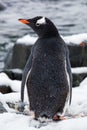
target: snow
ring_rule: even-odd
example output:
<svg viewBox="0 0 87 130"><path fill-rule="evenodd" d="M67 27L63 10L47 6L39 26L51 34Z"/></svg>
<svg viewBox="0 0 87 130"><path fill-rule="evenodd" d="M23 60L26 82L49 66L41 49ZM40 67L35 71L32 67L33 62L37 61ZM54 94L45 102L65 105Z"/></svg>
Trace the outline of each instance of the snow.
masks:
<svg viewBox="0 0 87 130"><path fill-rule="evenodd" d="M17 68L13 69L9 69L9 71L13 71L12 72L21 74L22 72L22 70Z"/></svg>
<svg viewBox="0 0 87 130"><path fill-rule="evenodd" d="M66 44L71 45L79 45L83 42L87 43L87 33L83 33L81 34L77 34L69 36L64 36L66 37L62 36L61 36L64 40L66 43ZM23 44L24 43L30 45L28 44L33 45L37 39L37 37L33 37L28 34L24 36L23 37L18 39L17 42L18 43L22 43Z"/></svg>
<svg viewBox="0 0 87 130"><path fill-rule="evenodd" d="M80 84L80 86L86 86L87 88L86 84L87 86L87 76Z"/></svg>
<svg viewBox="0 0 87 130"><path fill-rule="evenodd" d="M23 36L23 37L18 39L17 42L17 43L21 44L19 43L24 44L25 43L27 45L33 45L37 39L37 37L35 37L28 35L27 35Z"/></svg>
<svg viewBox="0 0 87 130"><path fill-rule="evenodd" d="M0 129L3 130L9 129L10 130L20 130L18 129L25 130L37 130L39 129L32 126L31 127L29 123L31 120L31 118L27 116L22 115L18 115L14 113L3 113L5 114L0 114ZM52 122L45 126L39 128L41 130L53 130L55 128L56 130L60 129L58 130L78 130L76 129L81 130L87 130L87 117L83 117L85 118L73 119L66 120L59 122L55 122L57 123Z"/></svg>
<svg viewBox="0 0 87 130"><path fill-rule="evenodd" d="M11 89L14 91L19 91L20 89L20 87L19 87L21 83L21 82L17 80L13 80L13 81L10 79L9 78L6 74L2 72L1 74L0 72L0 85L12 86L11 87ZM16 87L15 88L15 86L16 86Z"/></svg>
<svg viewBox="0 0 87 130"><path fill-rule="evenodd" d="M64 37L65 42L68 44L73 44L73 43L77 45L78 45L85 41L87 44L87 33L81 33L83 34L78 34Z"/></svg>
<svg viewBox="0 0 87 130"><path fill-rule="evenodd" d="M72 73L75 74L87 73L87 67L74 67L76 68L72 68Z"/></svg>
<svg viewBox="0 0 87 130"><path fill-rule="evenodd" d="M15 103L20 101L20 93L21 81L17 81L17 80L14 81L10 79L9 78L5 73L0 73L0 85L2 84L6 84L11 86L12 89L16 91L17 92L14 92L6 94L1 94L0 92L0 102L2 102L4 107L6 108L8 112L0 114L0 130L7 130L5 129L13 130L18 129L25 130L23 129L30 130L39 130L37 129L44 130L53 130L54 128L58 130L58 129L61 130L87 130L87 78L86 78L81 82L79 87L73 88L72 93L72 101L71 105L68 110L66 114L66 118L68 119L59 122L55 122L51 121L45 124L39 124L41 123L32 119L32 116L20 114L21 113L17 114L17 110L14 110L10 108L9 107L6 103L6 102L10 102ZM27 94L25 91L25 100L28 104ZM78 73L78 69L74 71L77 71ZM71 115L70 117L67 115ZM41 128L38 128L39 127Z"/></svg>
<svg viewBox="0 0 87 130"><path fill-rule="evenodd" d="M75 116L76 115L80 116L87 115L87 78L86 78L81 82L79 87L73 88L72 93L72 101L69 111L70 114Z"/></svg>

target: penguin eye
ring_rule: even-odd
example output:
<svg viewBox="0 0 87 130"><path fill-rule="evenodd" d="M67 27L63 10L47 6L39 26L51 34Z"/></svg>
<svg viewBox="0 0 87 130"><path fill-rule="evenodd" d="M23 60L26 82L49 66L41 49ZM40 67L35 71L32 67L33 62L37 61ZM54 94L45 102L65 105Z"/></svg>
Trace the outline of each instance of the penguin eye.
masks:
<svg viewBox="0 0 87 130"><path fill-rule="evenodd" d="M38 23L36 23L37 28L39 26L41 25Z"/></svg>

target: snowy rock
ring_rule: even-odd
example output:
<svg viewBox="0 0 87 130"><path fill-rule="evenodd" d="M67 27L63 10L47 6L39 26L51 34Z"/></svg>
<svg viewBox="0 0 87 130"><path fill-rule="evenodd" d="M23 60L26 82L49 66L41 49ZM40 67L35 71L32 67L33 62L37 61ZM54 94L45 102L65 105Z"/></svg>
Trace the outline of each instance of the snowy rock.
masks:
<svg viewBox="0 0 87 130"><path fill-rule="evenodd" d="M1 85L0 85L0 92L4 94L12 92L12 91L10 87L11 86Z"/></svg>
<svg viewBox="0 0 87 130"><path fill-rule="evenodd" d="M7 112L7 111L4 107L2 103L0 101L0 113Z"/></svg>
<svg viewBox="0 0 87 130"><path fill-rule="evenodd" d="M79 86L82 81L87 77L87 67L75 67L77 68L72 68L73 80L73 87Z"/></svg>
<svg viewBox="0 0 87 130"><path fill-rule="evenodd" d="M1 71L7 74L10 79L15 80L22 80L22 70L20 69L7 69L3 71Z"/></svg>
<svg viewBox="0 0 87 130"><path fill-rule="evenodd" d="M37 39L37 37L33 37L29 35L27 35L23 36L24 37L18 39L17 42L8 54L5 61L5 66L4 70L8 76L12 79L14 79L21 80L22 74L20 74L17 72L14 73L12 70L12 69L16 69L17 68L23 70L23 69L30 54L32 45L34 44ZM87 33L83 33L85 34L78 34L70 36L63 37L63 38L68 46L70 54L70 59L72 68L73 67L78 67L87 66ZM87 73L86 74L82 73L78 74L77 73L75 74L74 72L73 77L73 86L78 86L81 81L86 77Z"/></svg>
<svg viewBox="0 0 87 130"><path fill-rule="evenodd" d="M18 39L17 42L17 44L24 44L29 45L33 45L37 39L37 37L33 37L29 35L27 35L23 36L23 37Z"/></svg>
<svg viewBox="0 0 87 130"><path fill-rule="evenodd" d="M78 46L82 43L83 43L87 44L87 33L83 33L81 34L77 34L69 36L67 36L63 37L63 38L68 45L78 45Z"/></svg>
<svg viewBox="0 0 87 130"><path fill-rule="evenodd" d="M23 69L30 54L32 45L34 44L37 39L37 37L33 37L29 35L27 35L23 36L24 37L18 39L17 42L12 49L8 54L5 61L5 69L14 69L16 68ZM72 67L76 67L87 66L87 33L83 33L85 34L78 34L70 36L63 37L63 38L68 46L70 53L70 57L71 65Z"/></svg>
<svg viewBox="0 0 87 130"><path fill-rule="evenodd" d="M22 113L23 115L23 112L25 115L26 113L24 113L24 111L25 110L25 106L26 104L20 101L18 102L7 102L8 106L13 109L14 109L18 112Z"/></svg>
<svg viewBox="0 0 87 130"><path fill-rule="evenodd" d="M19 92L20 91L21 81L16 80L12 80L4 73L0 73L0 87L1 85L0 89L1 87L0 92L4 93L5 91L5 93L8 92L13 92L11 91L15 92ZM6 87L7 87L7 88L6 89ZM8 89L8 87L9 87L9 88Z"/></svg>
<svg viewBox="0 0 87 130"><path fill-rule="evenodd" d="M64 36L66 37L62 36L61 37L63 38L67 45L72 45L70 46L74 45L72 46L77 45L79 46L80 44L84 42L86 45L87 43L87 33L83 33L81 34L77 34L69 36ZM17 42L18 43L22 43L25 44L23 43L30 45L28 44L33 45L37 39L37 37L33 37L28 34L28 35L23 36L23 37L18 39Z"/></svg>
<svg viewBox="0 0 87 130"><path fill-rule="evenodd" d="M87 73L84 73L80 74L73 74L73 87L79 86L81 82L82 81L87 77Z"/></svg>

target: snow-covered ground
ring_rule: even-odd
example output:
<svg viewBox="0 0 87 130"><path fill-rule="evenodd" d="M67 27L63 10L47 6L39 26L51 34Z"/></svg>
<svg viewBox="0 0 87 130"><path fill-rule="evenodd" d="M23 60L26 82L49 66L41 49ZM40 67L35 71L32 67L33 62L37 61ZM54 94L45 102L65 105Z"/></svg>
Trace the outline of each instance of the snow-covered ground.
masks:
<svg viewBox="0 0 87 130"><path fill-rule="evenodd" d="M38 121L34 121L31 116L27 115L19 114L18 115L17 110L14 110L10 108L9 107L6 103L7 102L15 103L19 101L20 99L20 89L21 81L16 81L18 80L13 81L5 74L4 73L0 73L0 85L7 84L11 86L12 90L16 91L15 92L6 94L1 94L0 92L0 102L2 102L4 106L7 110L9 112L0 114L0 130L7 130L5 129L14 130L39 130L37 129L44 130L54 130L52 129L61 130L87 130L87 78L86 78L81 82L79 87L73 88L72 93L72 102L70 107L69 108L67 114L66 112L66 116L68 115L72 115L69 117L66 118L68 119L58 122L54 122L52 121L45 124L39 128L36 128L40 126L40 125ZM28 103L26 91L25 92L25 102L27 102ZM77 71L78 73L78 70Z"/></svg>

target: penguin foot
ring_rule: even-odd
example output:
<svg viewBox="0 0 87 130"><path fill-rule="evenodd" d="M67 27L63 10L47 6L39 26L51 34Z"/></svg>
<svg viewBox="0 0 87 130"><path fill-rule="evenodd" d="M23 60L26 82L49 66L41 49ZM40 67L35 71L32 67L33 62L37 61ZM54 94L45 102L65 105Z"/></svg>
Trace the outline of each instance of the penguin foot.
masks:
<svg viewBox="0 0 87 130"><path fill-rule="evenodd" d="M63 116L55 115L54 114L53 121L58 121L65 120L67 119Z"/></svg>

